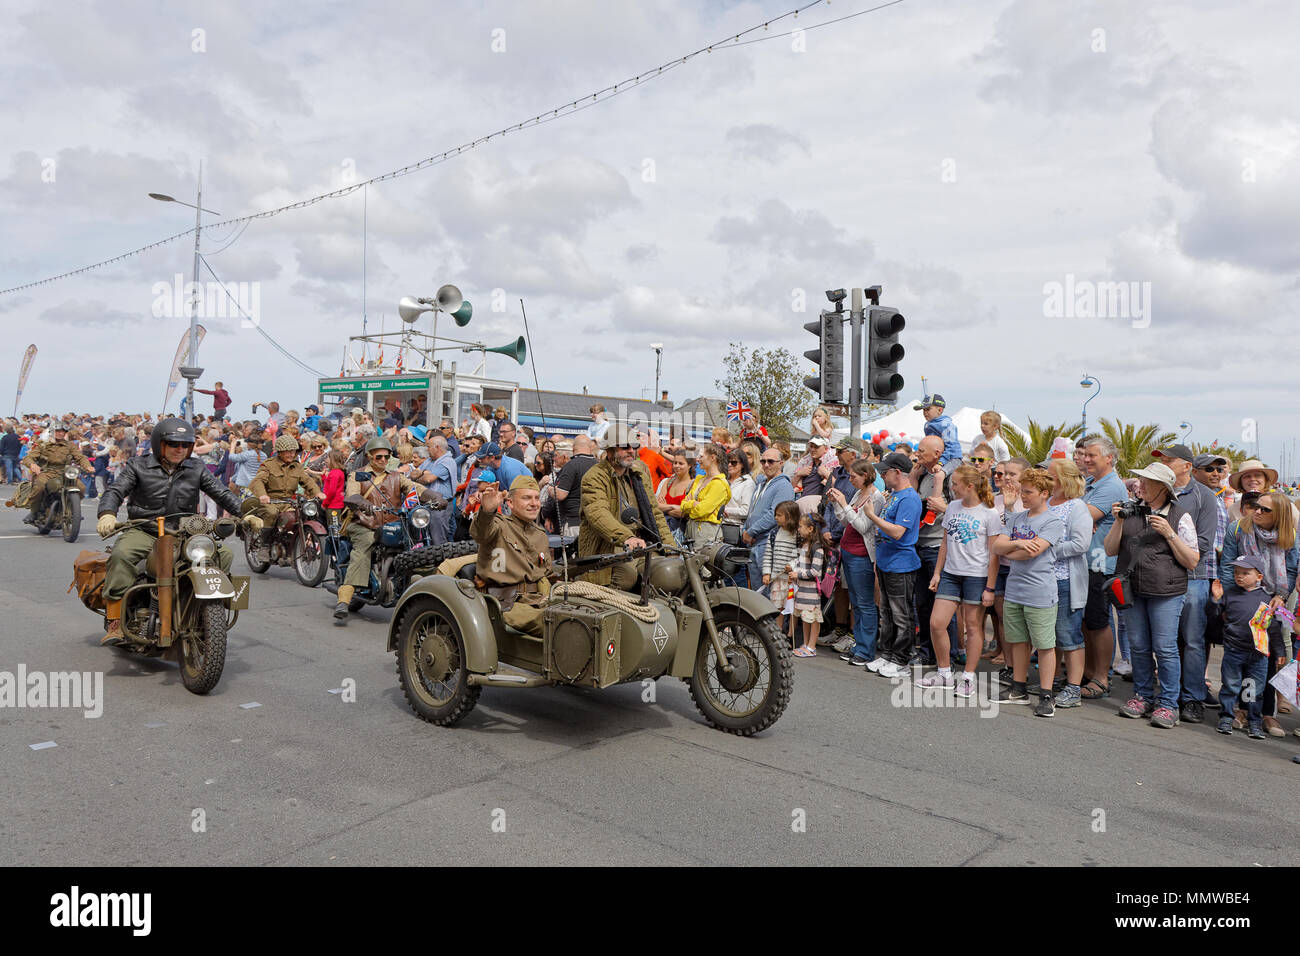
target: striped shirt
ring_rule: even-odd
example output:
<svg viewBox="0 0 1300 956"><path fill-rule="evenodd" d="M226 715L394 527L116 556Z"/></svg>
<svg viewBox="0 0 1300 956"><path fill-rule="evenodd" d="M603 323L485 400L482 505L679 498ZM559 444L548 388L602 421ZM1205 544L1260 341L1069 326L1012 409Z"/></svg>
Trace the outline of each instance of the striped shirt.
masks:
<svg viewBox="0 0 1300 956"><path fill-rule="evenodd" d="M774 577L787 577L786 565L795 563L798 556L798 542L794 533L778 527L769 537L763 560L763 573Z"/></svg>
<svg viewBox="0 0 1300 956"><path fill-rule="evenodd" d="M821 601L818 585L824 569L824 549L818 548L811 562L807 558L806 549L800 548L794 565L795 569L792 579L796 588L794 602L794 611L820 609Z"/></svg>

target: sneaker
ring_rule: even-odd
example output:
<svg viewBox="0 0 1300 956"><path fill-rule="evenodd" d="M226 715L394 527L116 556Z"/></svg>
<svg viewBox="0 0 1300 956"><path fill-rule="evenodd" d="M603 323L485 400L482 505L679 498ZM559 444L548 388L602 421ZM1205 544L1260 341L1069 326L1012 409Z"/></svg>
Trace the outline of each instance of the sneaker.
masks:
<svg viewBox="0 0 1300 956"><path fill-rule="evenodd" d="M1132 665L1130 661L1126 659L1122 659L1114 663L1112 670L1114 674L1129 679L1132 675Z"/></svg>
<svg viewBox="0 0 1300 956"><path fill-rule="evenodd" d="M1233 728L1233 722L1231 717L1225 717L1219 719L1216 729L1220 734L1231 735Z"/></svg>
<svg viewBox="0 0 1300 956"><path fill-rule="evenodd" d="M333 613L334 619L341 622L346 623L349 612L347 603L340 602L337 603Z"/></svg>
<svg viewBox="0 0 1300 956"><path fill-rule="evenodd" d="M881 676L891 680L899 679L908 675L908 668L888 661L878 669L877 673Z"/></svg>
<svg viewBox="0 0 1300 956"><path fill-rule="evenodd" d="M889 662L881 655L876 658L865 665L866 670L874 674L879 674L880 670Z"/></svg>
<svg viewBox="0 0 1300 956"><path fill-rule="evenodd" d="M1137 719L1144 718L1152 714L1153 709L1153 705L1142 698L1135 695L1119 709L1120 716Z"/></svg>
<svg viewBox="0 0 1300 956"><path fill-rule="evenodd" d="M1006 684L1010 682L1013 678L1013 668L1010 666L1000 668L997 675L999 683Z"/></svg>
<svg viewBox="0 0 1300 956"><path fill-rule="evenodd" d="M1151 725L1163 729L1171 729L1176 726L1179 722L1178 716L1172 708L1166 707L1159 707L1152 712L1150 721Z"/></svg>
<svg viewBox="0 0 1300 956"><path fill-rule="evenodd" d="M832 645L833 649L838 652L843 653L850 652L856 643L855 639L850 635L837 639Z"/></svg>
<svg viewBox="0 0 1300 956"><path fill-rule="evenodd" d="M1181 706L1180 717L1181 722L1193 724L1198 724L1202 723L1204 714L1204 706L1201 702L1195 701L1188 701Z"/></svg>
<svg viewBox="0 0 1300 956"><path fill-rule="evenodd" d="M954 689L956 696L964 698L970 698L976 696L976 686L974 678L964 674L956 680Z"/></svg>
<svg viewBox="0 0 1300 956"><path fill-rule="evenodd" d="M1081 706L1081 689L1076 685L1067 685L1059 691L1055 698L1055 706L1062 708L1071 708Z"/></svg>
<svg viewBox="0 0 1300 956"><path fill-rule="evenodd" d="M1262 723L1250 723L1248 728L1247 735L1249 739L1266 739L1269 734L1266 734Z"/></svg>
<svg viewBox="0 0 1300 956"><path fill-rule="evenodd" d="M914 681L915 685L925 689L942 687L945 690L953 690L955 687L955 681L951 673L945 676L936 671Z"/></svg>
<svg viewBox="0 0 1300 956"><path fill-rule="evenodd" d="M833 644L837 642L838 638L832 634L820 633L816 641L816 647L824 647L833 646Z"/></svg>
<svg viewBox="0 0 1300 956"><path fill-rule="evenodd" d="M1029 704L1029 696L1024 686L1017 686L1013 684L1004 684L1000 690L997 699L999 703L1008 704Z"/></svg>
<svg viewBox="0 0 1300 956"><path fill-rule="evenodd" d="M1053 698L1048 694L1042 694L1037 705L1034 710L1034 716L1050 718L1054 716L1055 712L1055 708Z"/></svg>
<svg viewBox="0 0 1300 956"><path fill-rule="evenodd" d="M854 656L850 654L841 655L841 660L845 661L852 666L863 667L871 663L868 659Z"/></svg>

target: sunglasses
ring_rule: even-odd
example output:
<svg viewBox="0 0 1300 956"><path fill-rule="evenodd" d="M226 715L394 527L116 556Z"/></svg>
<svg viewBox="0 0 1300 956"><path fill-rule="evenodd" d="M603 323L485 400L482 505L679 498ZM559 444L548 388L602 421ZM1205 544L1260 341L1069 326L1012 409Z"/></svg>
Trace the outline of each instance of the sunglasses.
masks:
<svg viewBox="0 0 1300 956"><path fill-rule="evenodd" d="M169 448L180 448L189 447L189 443L181 442L163 441L163 446Z"/></svg>
<svg viewBox="0 0 1300 956"><path fill-rule="evenodd" d="M390 455L385 453L376 453L371 456L373 460L378 461L385 461L390 459Z"/></svg>
<svg viewBox="0 0 1300 956"><path fill-rule="evenodd" d="M973 457L968 460L974 464L981 464L986 463L991 460L987 457Z"/></svg>
<svg viewBox="0 0 1300 956"><path fill-rule="evenodd" d="M1257 505L1252 506L1258 511L1265 514L1273 514L1273 508L1255 504Z"/></svg>
<svg viewBox="0 0 1300 956"><path fill-rule="evenodd" d="M781 459L760 458L761 464L781 464Z"/></svg>
<svg viewBox="0 0 1300 956"><path fill-rule="evenodd" d="M1229 470L1227 466L1221 466L1211 465L1204 468L1201 470L1208 472L1225 472Z"/></svg>
<svg viewBox="0 0 1300 956"><path fill-rule="evenodd" d="M995 478L1002 478L1006 477L1006 473L1004 471L996 470L992 473Z"/></svg>

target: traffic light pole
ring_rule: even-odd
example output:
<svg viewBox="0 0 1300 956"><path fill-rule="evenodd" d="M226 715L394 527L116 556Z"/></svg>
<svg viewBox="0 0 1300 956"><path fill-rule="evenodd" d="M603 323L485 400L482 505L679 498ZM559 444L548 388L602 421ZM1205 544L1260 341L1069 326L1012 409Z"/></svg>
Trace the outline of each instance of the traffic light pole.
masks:
<svg viewBox="0 0 1300 956"><path fill-rule="evenodd" d="M863 309L863 293L859 287L851 290L851 309L849 318L851 331L850 361L852 362L848 400L850 416L850 437L857 438L860 430L862 398L862 332L864 316Z"/></svg>

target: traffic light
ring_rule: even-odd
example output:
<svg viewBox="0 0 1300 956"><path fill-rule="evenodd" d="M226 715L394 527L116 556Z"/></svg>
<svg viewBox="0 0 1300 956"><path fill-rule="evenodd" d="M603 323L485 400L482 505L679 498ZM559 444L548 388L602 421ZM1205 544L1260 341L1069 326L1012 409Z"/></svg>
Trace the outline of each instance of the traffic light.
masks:
<svg viewBox="0 0 1300 956"><path fill-rule="evenodd" d="M803 352L804 356L819 366L817 375L804 378L804 384L818 395L821 403L840 404L843 400L844 370L844 356L843 311L822 311L818 320L804 324L804 328L819 336L819 348Z"/></svg>
<svg viewBox="0 0 1300 956"><path fill-rule="evenodd" d="M898 366L905 354L905 349L899 341L899 333L905 328L905 319L896 309L885 307L873 307L869 310L868 331L867 382L867 401L891 405L897 401L898 393L904 388L904 379L898 372Z"/></svg>

